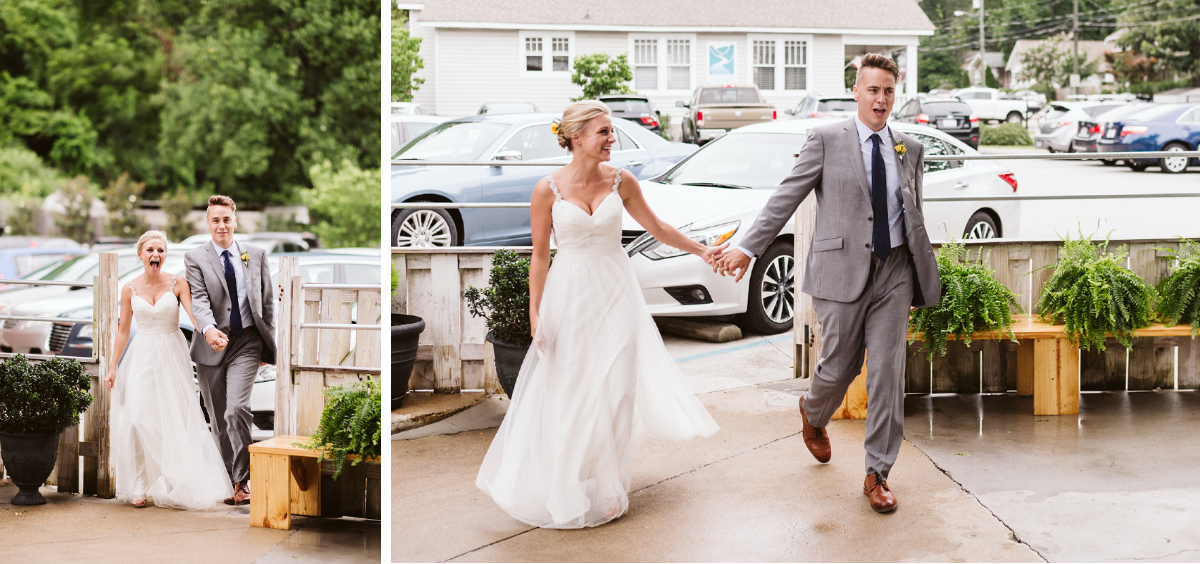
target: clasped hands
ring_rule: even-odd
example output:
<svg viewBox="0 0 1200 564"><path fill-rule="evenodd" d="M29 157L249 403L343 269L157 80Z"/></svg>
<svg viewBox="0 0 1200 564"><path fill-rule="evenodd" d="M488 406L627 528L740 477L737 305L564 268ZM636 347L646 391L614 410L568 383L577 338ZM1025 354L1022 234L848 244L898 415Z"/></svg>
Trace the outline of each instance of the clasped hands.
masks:
<svg viewBox="0 0 1200 564"><path fill-rule="evenodd" d="M203 334L210 347L215 351L219 352L225 349L229 341L227 335L215 328L211 328Z"/></svg>
<svg viewBox="0 0 1200 564"><path fill-rule="evenodd" d="M731 275L735 277L735 282L739 282L748 269L752 259L737 249L726 249L728 243L721 246L707 248L703 258L713 268L713 272L725 276Z"/></svg>

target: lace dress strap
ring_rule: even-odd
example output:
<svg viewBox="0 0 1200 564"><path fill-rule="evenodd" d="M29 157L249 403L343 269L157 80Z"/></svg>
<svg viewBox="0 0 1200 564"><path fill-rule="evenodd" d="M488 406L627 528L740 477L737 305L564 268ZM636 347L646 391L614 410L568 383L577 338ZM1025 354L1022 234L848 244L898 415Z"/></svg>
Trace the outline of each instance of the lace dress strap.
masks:
<svg viewBox="0 0 1200 564"><path fill-rule="evenodd" d="M136 290L132 282L132 281L128 283L128 284L133 296L136 296Z"/></svg>
<svg viewBox="0 0 1200 564"><path fill-rule="evenodd" d="M549 184L555 196L556 201L562 201L562 197L560 192L554 180L550 175L545 178L549 181Z"/></svg>
<svg viewBox="0 0 1200 564"><path fill-rule="evenodd" d="M618 188L622 177L623 169L617 167L617 171L612 190L613 192L619 194Z"/></svg>

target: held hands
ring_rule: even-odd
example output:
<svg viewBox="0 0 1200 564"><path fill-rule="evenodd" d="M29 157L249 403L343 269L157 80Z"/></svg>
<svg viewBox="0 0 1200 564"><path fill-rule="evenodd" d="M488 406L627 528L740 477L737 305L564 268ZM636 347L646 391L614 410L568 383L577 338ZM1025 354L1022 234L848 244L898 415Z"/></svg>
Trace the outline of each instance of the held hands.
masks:
<svg viewBox="0 0 1200 564"><path fill-rule="evenodd" d="M700 255L706 264L713 266L714 263L724 250L728 247L729 243L727 242L721 245L710 247L706 247L702 254Z"/></svg>
<svg viewBox="0 0 1200 564"><path fill-rule="evenodd" d="M211 328L203 334L210 347L212 347L214 351L221 352L228 344L228 338L226 335L215 328Z"/></svg>
<svg viewBox="0 0 1200 564"><path fill-rule="evenodd" d="M730 275L735 275L735 282L740 281L749 268L751 259L740 251L736 249L730 249L721 254L712 264L714 273L718 273L723 276Z"/></svg>

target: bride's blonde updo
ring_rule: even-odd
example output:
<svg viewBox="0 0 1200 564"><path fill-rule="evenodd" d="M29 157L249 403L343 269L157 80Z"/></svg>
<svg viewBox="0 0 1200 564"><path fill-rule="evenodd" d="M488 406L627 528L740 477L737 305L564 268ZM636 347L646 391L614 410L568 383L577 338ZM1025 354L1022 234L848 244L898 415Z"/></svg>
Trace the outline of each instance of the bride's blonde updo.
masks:
<svg viewBox="0 0 1200 564"><path fill-rule="evenodd" d="M164 244L164 249L169 243L167 236L163 232L156 230L150 230L140 236L136 244L136 254L140 255L146 242L153 239L158 239L162 240Z"/></svg>
<svg viewBox="0 0 1200 564"><path fill-rule="evenodd" d="M571 138L584 131L591 120L602 115L611 115L611 111L607 105L595 100L585 100L570 104L563 112L563 116L558 126L557 135L559 145L569 151L573 150Z"/></svg>

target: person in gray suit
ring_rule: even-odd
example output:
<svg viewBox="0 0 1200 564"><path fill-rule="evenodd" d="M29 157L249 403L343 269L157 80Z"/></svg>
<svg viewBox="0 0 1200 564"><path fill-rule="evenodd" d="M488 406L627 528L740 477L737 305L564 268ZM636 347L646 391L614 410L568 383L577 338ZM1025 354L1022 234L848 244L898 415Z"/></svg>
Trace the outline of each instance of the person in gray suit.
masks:
<svg viewBox="0 0 1200 564"><path fill-rule="evenodd" d="M213 240L185 253L186 277L191 289L194 318L203 340L193 337L190 350L192 360L197 364L198 381L209 416L211 431L220 451L234 489L233 496L223 501L230 505L246 505L250 503L249 480L249 451L252 417L250 409L251 390L258 370L263 364L275 364L276 347L274 337L274 294L266 254L263 249L239 243L232 238L237 225L235 202L230 197L217 195L209 198L205 221Z"/></svg>
<svg viewBox="0 0 1200 564"><path fill-rule="evenodd" d="M831 447L824 429L845 396L846 390L861 370L866 350L868 407L865 441L866 476L863 490L875 512L892 512L898 504L886 481L903 439L903 381L906 353L906 333L911 308L935 306L941 297L941 284L930 242L924 226L922 195L923 147L918 141L886 125L894 103L898 69L890 58L870 53L862 59L853 92L858 106L856 118L811 129L793 170L781 184L739 244L726 250L714 265L714 271L742 278L754 257L762 253L810 192L816 194L816 220L801 289L813 297L813 305L822 333L821 356L809 391L800 398L804 443L822 464L830 459Z"/></svg>

